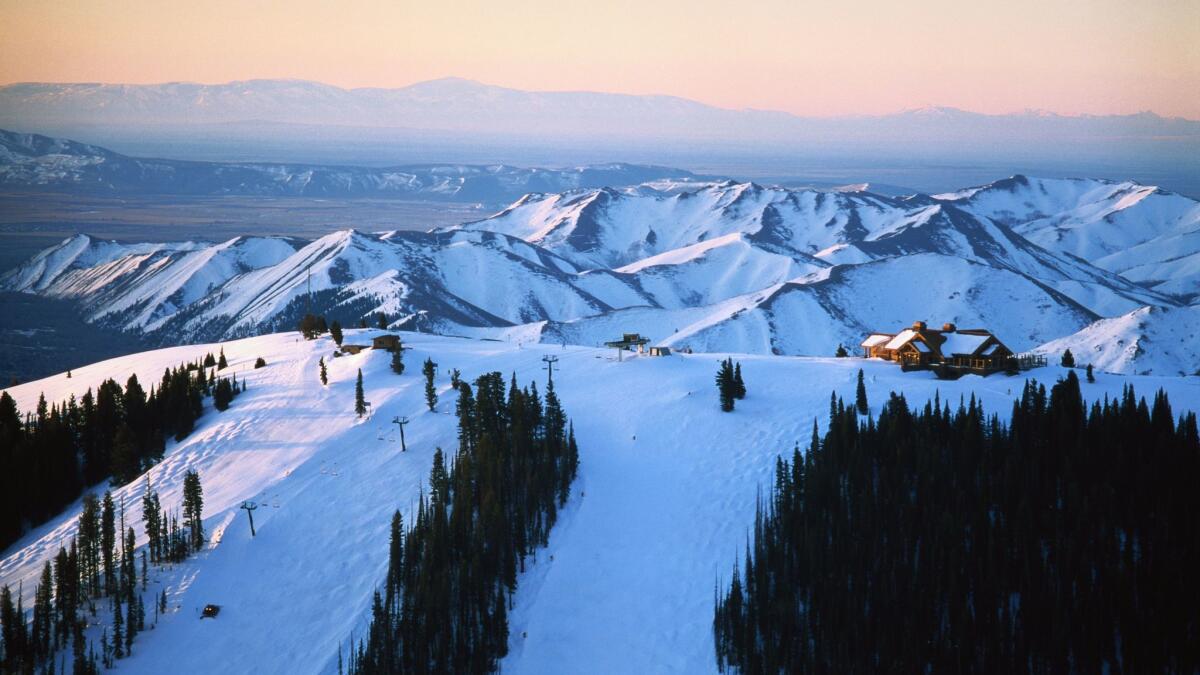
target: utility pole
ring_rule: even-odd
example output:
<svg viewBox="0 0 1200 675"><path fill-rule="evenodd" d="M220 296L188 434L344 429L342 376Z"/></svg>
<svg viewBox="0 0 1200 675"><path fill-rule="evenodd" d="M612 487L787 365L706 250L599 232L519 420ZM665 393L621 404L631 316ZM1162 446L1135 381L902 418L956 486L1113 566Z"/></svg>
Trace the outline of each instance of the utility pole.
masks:
<svg viewBox="0 0 1200 675"><path fill-rule="evenodd" d="M241 509L245 509L248 515L252 537L256 536L255 531L252 512L257 508L257 504L250 501L245 501L240 507Z"/></svg>
<svg viewBox="0 0 1200 675"><path fill-rule="evenodd" d="M399 426L402 446L402 452L406 451L404 431L404 426L408 424L410 420L406 417L395 416L392 422Z"/></svg>
<svg viewBox="0 0 1200 675"><path fill-rule="evenodd" d="M546 368L548 371L548 382L552 383L554 365L559 360L557 356L545 355L541 360L547 364Z"/></svg>

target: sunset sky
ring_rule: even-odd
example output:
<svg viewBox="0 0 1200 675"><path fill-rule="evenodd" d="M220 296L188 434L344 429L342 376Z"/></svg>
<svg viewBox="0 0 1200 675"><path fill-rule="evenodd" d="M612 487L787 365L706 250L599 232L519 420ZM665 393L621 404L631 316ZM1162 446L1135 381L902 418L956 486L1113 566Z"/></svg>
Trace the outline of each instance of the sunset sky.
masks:
<svg viewBox="0 0 1200 675"><path fill-rule="evenodd" d="M652 2L617 0L539 2L524 0L333 2L297 0L286 2L123 0L7 0L0 5L0 83L27 81L150 83L181 80L211 83L254 78L304 78L346 87L394 87L449 75L523 89L673 94L725 107L776 109L804 115L877 114L932 104L996 113L1038 108L1066 114L1152 112L1200 120L1200 0L1162 0L853 2L658 0Z"/></svg>

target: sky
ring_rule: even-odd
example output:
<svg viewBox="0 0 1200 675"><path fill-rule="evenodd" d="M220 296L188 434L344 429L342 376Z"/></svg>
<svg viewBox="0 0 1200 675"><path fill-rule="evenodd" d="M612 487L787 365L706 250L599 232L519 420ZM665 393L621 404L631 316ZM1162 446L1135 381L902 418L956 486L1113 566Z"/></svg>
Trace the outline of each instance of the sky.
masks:
<svg viewBox="0 0 1200 675"><path fill-rule="evenodd" d="M345 87L395 87L451 75L525 90L580 90L681 96L724 107L782 110L802 115L881 114L939 104L992 114L1038 109L1067 114L1121 114L1145 111L1200 120L1200 0L976 0L860 0L856 2L661 0L551 0L324 1L194 0L3 0L0 4L0 81L147 83L186 81L213 83L256 78L303 78Z"/></svg>

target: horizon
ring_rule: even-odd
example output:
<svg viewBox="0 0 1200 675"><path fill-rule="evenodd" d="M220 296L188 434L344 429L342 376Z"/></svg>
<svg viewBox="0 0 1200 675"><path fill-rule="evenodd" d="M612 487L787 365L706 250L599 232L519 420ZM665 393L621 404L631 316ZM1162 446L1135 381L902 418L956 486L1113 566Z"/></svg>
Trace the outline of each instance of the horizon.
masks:
<svg viewBox="0 0 1200 675"><path fill-rule="evenodd" d="M1195 117L1164 114L1150 108L1125 112L1070 112L1034 107L995 111L984 111L936 102L879 112L865 113L855 112L807 115L780 109L749 107L731 107L669 93L637 93L579 88L553 89L527 89L509 86L458 75L444 75L391 86L375 85L345 86L325 81L301 77L260 77L213 81L205 81L181 79L145 82L91 81L48 81L26 80L0 83L0 89L17 86L44 85L67 86L110 86L155 87L174 85L191 85L203 87L219 87L240 84L288 82L319 85L349 92L369 90L398 91L429 84L444 82L461 82L491 89L499 89L527 94L581 94L641 98L672 98L712 108L738 112L761 112L785 114L800 119L837 119L887 117L914 113L939 111L956 112L990 117L1039 116L1052 116L1067 118L1133 117L1141 115L1153 115L1162 119L1200 122L1200 113Z"/></svg>
<svg viewBox="0 0 1200 675"><path fill-rule="evenodd" d="M602 92L673 96L720 108L780 111L803 117L882 115L931 105L994 114L1046 109L1063 116L1135 114L1146 110L1167 118L1200 119L1200 56L1192 27L1200 24L1200 4L1163 0L1135 6L1112 0L1084 4L1019 1L999 7L965 7L947 0L933 0L916 7L877 2L854 7L802 6L771 0L740 8L732 17L720 3L671 0L646 7L630 2L549 7L533 0L496 7L474 0L455 7L398 6L367 1L336 7L311 0L286 8L221 0L201 6L132 0L117 13L81 0L51 4L18 1L0 8L0 81L137 84L292 79L320 82L343 88L394 88L454 73L463 78L528 92Z"/></svg>

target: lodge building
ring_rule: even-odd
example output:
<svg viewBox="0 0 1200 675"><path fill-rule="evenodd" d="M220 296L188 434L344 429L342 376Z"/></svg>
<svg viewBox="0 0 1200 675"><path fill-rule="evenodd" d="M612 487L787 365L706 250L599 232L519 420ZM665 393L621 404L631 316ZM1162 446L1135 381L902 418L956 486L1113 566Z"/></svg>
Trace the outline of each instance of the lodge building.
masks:
<svg viewBox="0 0 1200 675"><path fill-rule="evenodd" d="M905 370L932 369L944 378L969 373L984 375L1018 366L1014 353L987 329L959 329L952 323L943 324L940 330L930 329L924 321L915 321L912 326L897 333L871 333L861 344L866 358L881 358L899 363Z"/></svg>

